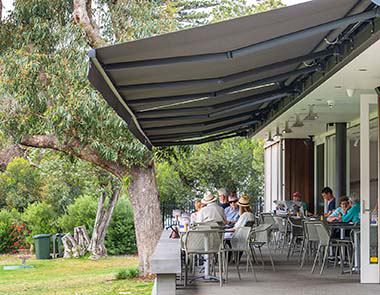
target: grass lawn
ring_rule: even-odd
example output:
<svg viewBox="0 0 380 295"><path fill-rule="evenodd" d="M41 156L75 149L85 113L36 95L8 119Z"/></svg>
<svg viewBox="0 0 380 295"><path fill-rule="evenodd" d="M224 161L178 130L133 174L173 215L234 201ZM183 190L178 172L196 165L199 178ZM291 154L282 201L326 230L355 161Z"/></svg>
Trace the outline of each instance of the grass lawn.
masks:
<svg viewBox="0 0 380 295"><path fill-rule="evenodd" d="M35 269L3 270L3 266L8 265L21 265L21 260L16 256L0 256L0 294L20 294L41 295L46 294L53 295L68 294L72 295L89 294L151 294L153 283L152 281L137 279L115 280L115 274L118 270L138 266L138 257L112 257L101 259L97 261L92 261L86 258L73 259L36 260L33 258L28 260L26 265L33 265Z"/></svg>

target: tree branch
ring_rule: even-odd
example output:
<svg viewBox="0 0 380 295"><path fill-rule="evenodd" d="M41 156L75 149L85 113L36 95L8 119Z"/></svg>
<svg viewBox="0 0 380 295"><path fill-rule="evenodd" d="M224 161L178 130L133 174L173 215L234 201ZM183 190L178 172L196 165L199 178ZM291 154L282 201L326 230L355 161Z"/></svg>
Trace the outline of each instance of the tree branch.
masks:
<svg viewBox="0 0 380 295"><path fill-rule="evenodd" d="M2 4L2 0L0 0L0 23L2 23L2 11L3 7Z"/></svg>
<svg viewBox="0 0 380 295"><path fill-rule="evenodd" d="M73 155L84 160L91 162L97 166L102 168L111 173L120 179L121 179L125 176L127 172L127 168L122 164L118 162L103 159L101 155L94 149L89 145L82 145L78 139L73 139L68 142L60 143L58 139L55 135L36 135L32 136L28 135L29 136L24 136L21 140L21 144L25 146L33 147L38 148L46 148L51 149Z"/></svg>
<svg viewBox="0 0 380 295"><path fill-rule="evenodd" d="M100 36L100 32L98 26L92 21L91 8L92 0L74 0L74 7L73 18L75 23L80 25L84 31L88 39L91 46L95 48L104 46L106 43L104 39Z"/></svg>

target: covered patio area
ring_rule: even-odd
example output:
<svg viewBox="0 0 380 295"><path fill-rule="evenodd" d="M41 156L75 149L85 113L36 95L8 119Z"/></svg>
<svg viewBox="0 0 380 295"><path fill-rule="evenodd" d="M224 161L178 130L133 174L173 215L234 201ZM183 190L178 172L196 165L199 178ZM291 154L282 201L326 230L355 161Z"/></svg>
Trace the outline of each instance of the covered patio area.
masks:
<svg viewBox="0 0 380 295"><path fill-rule="evenodd" d="M237 136L255 137L265 139L265 182L264 211L276 214L276 201L290 201L293 192L300 192L313 219L323 224L328 202L320 199L321 188L331 186L338 197L355 193L361 195L360 225L355 224L360 230L360 275L342 275L336 270L329 268L322 275L310 273L311 264L307 264L301 269L295 256L288 260L284 254L274 254L276 269L256 267L258 282L254 281L251 273L242 272L241 281L231 266L230 281L221 288L214 283L197 283L193 286L182 288L175 284L175 279L181 271L181 243L167 242L168 236L164 236L152 260L153 269L157 275L155 295L182 294L267 294L272 293L294 294L349 293L356 294L379 293L380 271L378 260L379 239L378 230L378 206L380 202L380 187L378 179L380 168L378 101L380 81L380 9L378 0L313 0L305 3L216 24L90 51L89 79L121 117L126 121L131 132L150 149L157 147L200 144ZM341 253L342 266L346 257ZM359 283L376 283L372 285L360 285ZM302 218L309 219L307 212Z"/></svg>
<svg viewBox="0 0 380 295"><path fill-rule="evenodd" d="M275 254L274 259L277 271L273 272L269 265L269 258L265 256L267 265L264 270L261 265L256 265L257 277L258 281L255 282L251 272L247 273L244 269L241 273L243 280L239 280L235 269L231 267L230 281L226 285L220 288L218 284L206 282L197 282L195 286L184 289L177 290L177 295L246 295L251 294L264 295L268 294L299 295L341 294L343 293L368 295L372 294L376 294L380 292L380 285L361 285L359 275L340 275L338 271L332 267L328 268L321 277L318 273L311 274L311 264L307 264L301 269L295 258L289 261L283 255ZM246 263L242 261L242 269Z"/></svg>

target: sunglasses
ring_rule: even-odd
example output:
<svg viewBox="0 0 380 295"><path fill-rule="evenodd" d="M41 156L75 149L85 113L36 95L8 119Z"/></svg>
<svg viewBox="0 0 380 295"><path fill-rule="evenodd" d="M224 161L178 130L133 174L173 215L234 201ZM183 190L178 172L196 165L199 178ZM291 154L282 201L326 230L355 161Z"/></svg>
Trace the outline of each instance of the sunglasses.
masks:
<svg viewBox="0 0 380 295"><path fill-rule="evenodd" d="M234 201L229 201L229 203L237 203L239 201L236 200Z"/></svg>

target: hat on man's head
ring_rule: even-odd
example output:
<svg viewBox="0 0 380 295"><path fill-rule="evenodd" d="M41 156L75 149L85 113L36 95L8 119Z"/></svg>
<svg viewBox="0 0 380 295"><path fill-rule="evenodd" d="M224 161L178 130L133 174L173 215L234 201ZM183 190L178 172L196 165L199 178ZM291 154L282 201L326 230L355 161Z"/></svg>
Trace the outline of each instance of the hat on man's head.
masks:
<svg viewBox="0 0 380 295"><path fill-rule="evenodd" d="M294 192L293 195L293 197L297 197L301 198L301 193L297 192Z"/></svg>
<svg viewBox="0 0 380 295"><path fill-rule="evenodd" d="M219 195L221 196L222 195L227 196L227 192L225 188L221 188L217 190Z"/></svg>
<svg viewBox="0 0 380 295"><path fill-rule="evenodd" d="M201 201L201 203L205 204L209 204L212 203L216 201L216 197L215 197L210 193L212 192L206 192L203 197Z"/></svg>
<svg viewBox="0 0 380 295"><path fill-rule="evenodd" d="M239 198L238 205L242 207L249 207L250 205L249 199L248 196L243 196Z"/></svg>

